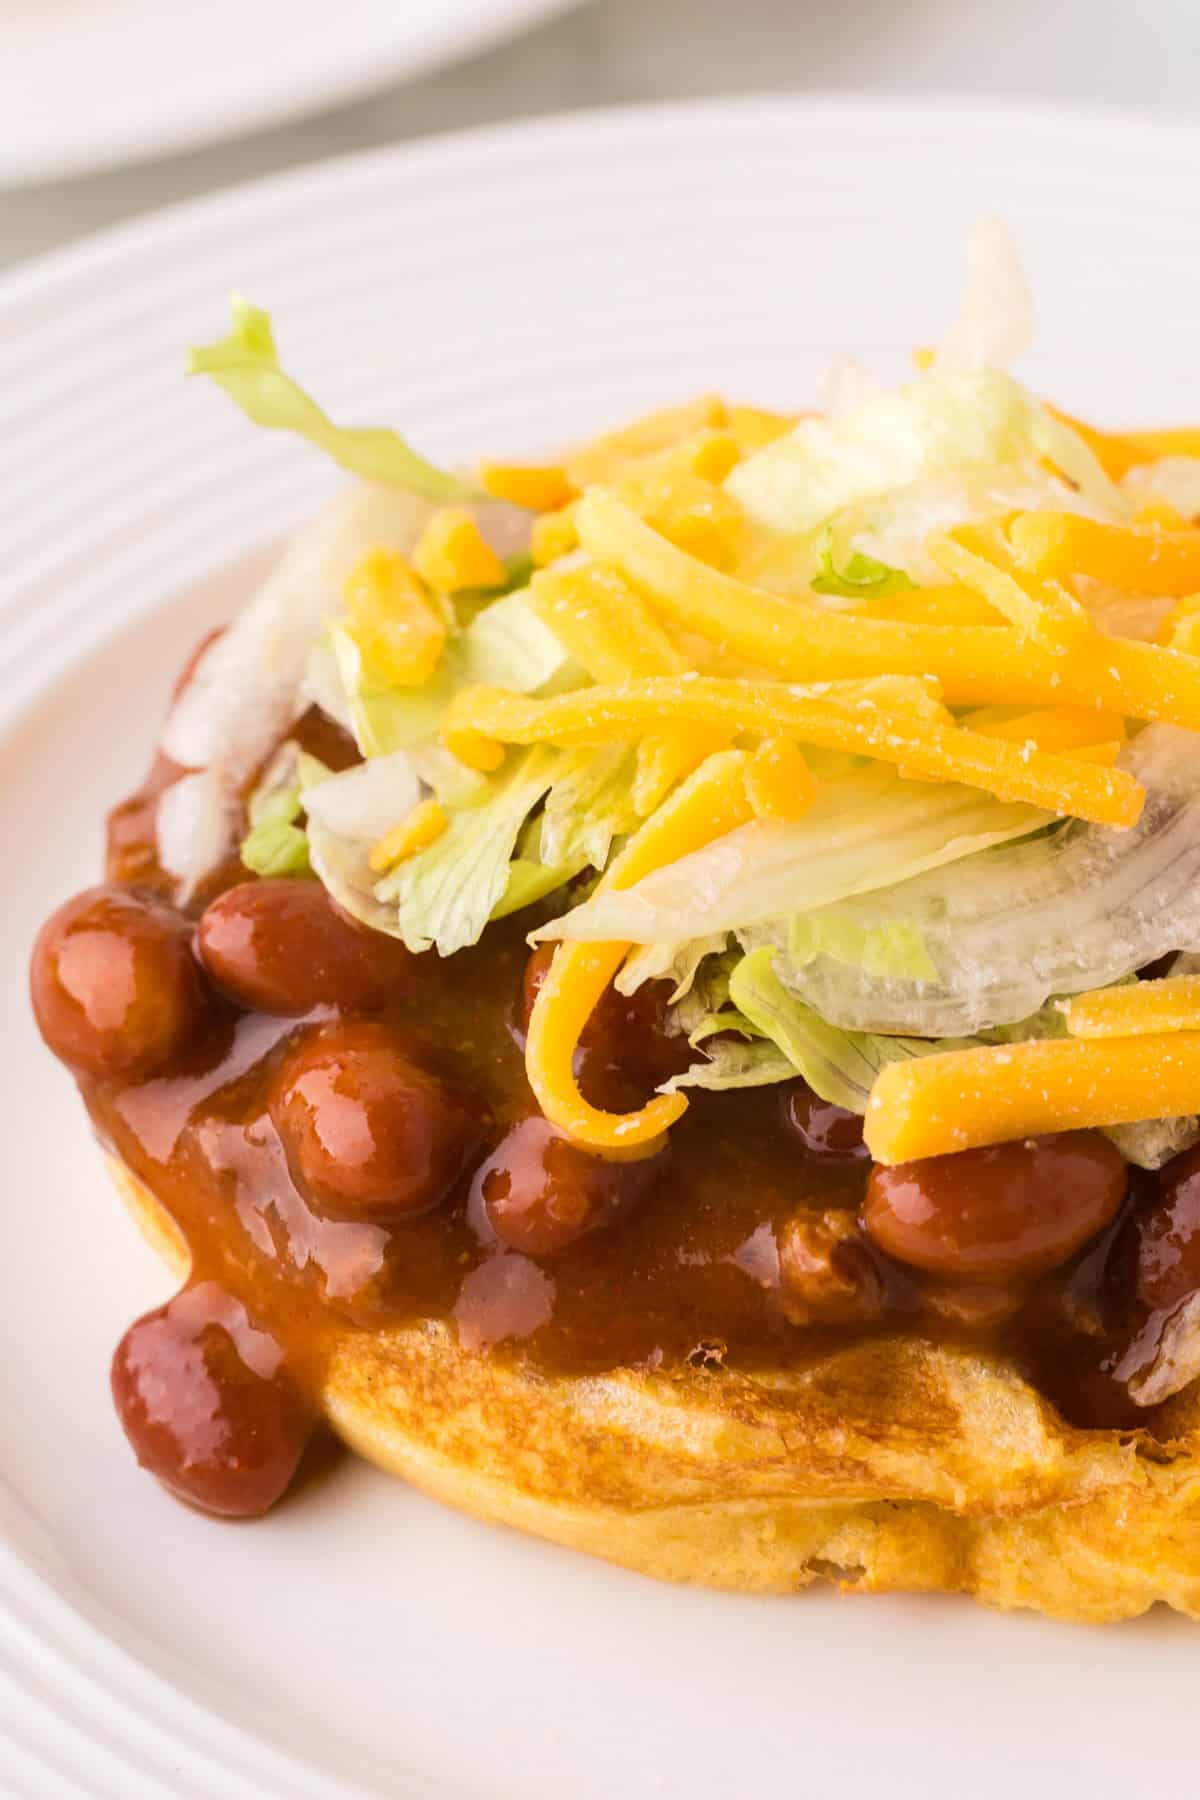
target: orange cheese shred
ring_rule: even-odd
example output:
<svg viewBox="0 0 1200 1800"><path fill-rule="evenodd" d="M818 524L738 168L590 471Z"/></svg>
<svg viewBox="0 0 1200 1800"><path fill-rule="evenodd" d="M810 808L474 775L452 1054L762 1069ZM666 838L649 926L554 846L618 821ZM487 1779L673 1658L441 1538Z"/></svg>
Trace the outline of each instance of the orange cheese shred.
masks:
<svg viewBox="0 0 1200 1800"><path fill-rule="evenodd" d="M1137 1122L1200 1112L1200 1029L1113 1038L1046 1040L950 1051L884 1066L873 1084L864 1122L865 1141L876 1162L895 1164L1053 1132Z"/></svg>
<svg viewBox="0 0 1200 1800"><path fill-rule="evenodd" d="M569 453L565 460L565 476L571 486L581 492L593 484L618 479L639 461L673 447L707 427L726 427L729 409L719 395L706 394L677 406L654 410L613 431L601 435Z"/></svg>
<svg viewBox="0 0 1200 1800"><path fill-rule="evenodd" d="M899 765L916 778L959 781L992 792L1000 798L1111 825L1129 826L1139 817L1145 793L1128 773L966 730L916 707L906 711L891 698L903 678L804 689L777 683L688 675L630 682L616 687L595 687L541 701L482 686L461 691L447 710L443 733L449 749L468 761L479 737L497 743L597 746L661 729L664 721L723 727L729 731L790 736L817 747L862 755Z"/></svg>
<svg viewBox="0 0 1200 1800"><path fill-rule="evenodd" d="M817 785L801 749L790 737L773 736L764 739L753 754L746 775L747 789L751 805L756 817L766 820L795 821L807 812L816 796Z"/></svg>
<svg viewBox="0 0 1200 1800"><path fill-rule="evenodd" d="M504 563L484 538L474 517L466 508L448 507L437 510L429 519L412 552L413 566L430 587L447 595L473 588L501 587L507 578Z"/></svg>
<svg viewBox="0 0 1200 1800"><path fill-rule="evenodd" d="M979 594L1014 626L1040 641L1049 651L1072 650L1091 634L1093 626L1082 604L1058 582L1043 576L1032 576L1014 565L998 532L990 534L979 528L961 527L951 533L931 535L926 548L941 567L965 587Z"/></svg>
<svg viewBox="0 0 1200 1800"><path fill-rule="evenodd" d="M753 664L773 671L783 679L818 681L884 673L935 677L950 705L1012 704L1097 706L1132 718L1161 720L1200 730L1200 659L1154 645L1095 633L1069 655L1059 655L1010 627L919 624L838 613L799 599L782 599L696 561L656 533L610 492L597 490L582 497L575 514L581 542L596 560L618 568L663 616Z"/></svg>
<svg viewBox="0 0 1200 1800"><path fill-rule="evenodd" d="M1200 974L1164 977L1083 993L1059 1004L1072 1037L1095 1039L1178 1031L1200 1031Z"/></svg>
<svg viewBox="0 0 1200 1800"><path fill-rule="evenodd" d="M1187 595L1200 588L1200 529L1167 530L1155 525L1115 525L1068 513L1028 513L1016 516L1010 528L1011 541L1022 563L1045 576L1060 578L1081 574L1123 589L1156 596L1171 597Z"/></svg>
<svg viewBox="0 0 1200 1800"><path fill-rule="evenodd" d="M531 464L486 460L479 467L480 484L489 495L524 509L540 513L555 511L564 507L575 497L575 492L560 463Z"/></svg>
<svg viewBox="0 0 1200 1800"><path fill-rule="evenodd" d="M612 1156L649 1155L689 1104L684 1094L656 1095L641 1110L620 1116L592 1106L581 1094L572 1065L579 1038L593 1010L631 948L628 943L562 943L557 950L533 1006L526 1045L526 1067L532 1089L546 1118L584 1147ZM752 815L745 784L746 752L724 751L708 759L633 836L604 876L603 887L628 887L660 866L676 860L747 822Z"/></svg>
<svg viewBox="0 0 1200 1800"><path fill-rule="evenodd" d="M689 665L634 587L619 572L589 564L561 570L543 570L534 576L529 591L530 606L595 682L617 682L632 676L682 674Z"/></svg>

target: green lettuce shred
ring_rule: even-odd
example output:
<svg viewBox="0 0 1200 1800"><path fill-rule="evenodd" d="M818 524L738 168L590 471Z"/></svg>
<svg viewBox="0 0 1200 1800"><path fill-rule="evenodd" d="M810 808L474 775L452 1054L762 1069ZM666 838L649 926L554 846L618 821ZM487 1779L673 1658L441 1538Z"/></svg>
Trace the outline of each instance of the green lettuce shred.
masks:
<svg viewBox="0 0 1200 1800"><path fill-rule="evenodd" d="M479 497L470 485L430 463L392 430L385 428L344 428L335 426L313 399L281 369L269 313L236 295L231 301L232 329L222 340L189 351L188 373L208 375L256 425L294 433L307 439L345 469L366 479L402 487L432 502L462 501Z"/></svg>
<svg viewBox="0 0 1200 1800"><path fill-rule="evenodd" d="M509 887L511 859L526 818L541 801L559 772L563 752L539 745L512 758L490 785L488 797L480 804L454 813L445 831L428 848L403 863L374 888L376 901L397 907L398 934L410 950L420 952L434 946L445 957L477 941Z"/></svg>
<svg viewBox="0 0 1200 1800"><path fill-rule="evenodd" d="M824 595L852 598L880 598L913 589L914 584L906 572L854 549L841 558L840 566L835 559L834 531L828 526L822 536L819 568L811 583L813 590Z"/></svg>
<svg viewBox="0 0 1200 1800"><path fill-rule="evenodd" d="M289 741L278 752L250 797L247 808L249 829L240 847L241 861L246 868L260 876L306 875L311 872L308 840L304 827L297 822L303 813L301 757L296 745Z"/></svg>
<svg viewBox="0 0 1200 1800"><path fill-rule="evenodd" d="M789 952L795 965L802 968L822 954L875 978L921 981L937 979L938 972L918 928L911 921L897 920L866 928L834 906L811 914L796 915L789 923Z"/></svg>

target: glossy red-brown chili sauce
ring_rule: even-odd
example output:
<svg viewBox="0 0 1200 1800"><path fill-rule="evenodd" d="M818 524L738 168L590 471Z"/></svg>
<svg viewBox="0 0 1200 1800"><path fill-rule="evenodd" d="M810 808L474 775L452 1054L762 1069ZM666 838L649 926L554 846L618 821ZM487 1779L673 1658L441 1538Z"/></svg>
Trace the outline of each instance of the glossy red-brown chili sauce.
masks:
<svg viewBox="0 0 1200 1800"><path fill-rule="evenodd" d="M254 1007L234 1003L212 980L239 951L238 886L252 879L236 861L217 871L184 913L172 912L172 883L158 865L154 823L158 795L180 771L158 758L144 786L109 817L108 883L152 910L154 932L183 933L203 997L183 1043L155 1039L155 1067L94 1070L54 1039L53 982L35 956L34 990L48 1040L72 1064L99 1138L169 1209L194 1263L184 1296L131 1331L114 1362L114 1395L140 1459L184 1497L219 1513L259 1513L287 1487L305 1439L331 1346L340 1335L418 1319L447 1320L470 1351L566 1373L691 1364L714 1371L800 1364L866 1332L907 1331L1004 1348L1073 1423L1154 1429L1154 1410L1138 1409L1110 1371L1161 1308L1200 1287L1200 1175L1184 1157L1157 1177L1126 1170L1108 1141L1092 1133L874 1172L857 1122L802 1086L694 1095L666 1150L644 1164L605 1165L557 1137L540 1117L523 1071L523 1024L546 957L529 958L530 914L489 927L481 943L446 961L373 940L379 976L359 970L338 997L310 958L300 924L291 952L264 971ZM627 1107L689 1058L658 989L606 1005L590 1032L580 1077L598 1104ZM339 1057L352 1052L377 1086L367 1178L387 1162L386 1206L351 1163L350 1138L318 1130L339 1098ZM309 713L294 734L333 768L355 761L354 745L322 715ZM269 1010L292 971L299 996L323 995L300 1017ZM228 895L200 932L210 969L197 960L195 925L220 894ZM253 895L269 925L274 898Z"/></svg>

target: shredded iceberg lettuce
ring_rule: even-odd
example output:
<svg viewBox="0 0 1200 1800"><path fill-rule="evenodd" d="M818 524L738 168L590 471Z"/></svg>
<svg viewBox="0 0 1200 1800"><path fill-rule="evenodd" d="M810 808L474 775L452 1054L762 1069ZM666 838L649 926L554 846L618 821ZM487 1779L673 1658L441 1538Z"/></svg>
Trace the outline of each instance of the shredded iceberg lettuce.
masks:
<svg viewBox="0 0 1200 1800"><path fill-rule="evenodd" d="M942 375L933 373L901 388L872 396L854 411L835 418L804 418L791 431L734 468L725 484L756 523L784 532L807 533L855 504L941 476L960 476L966 470L1030 464L1045 456L1090 499L1124 517L1130 504L1111 481L1085 442L1009 376L992 368Z"/></svg>
<svg viewBox="0 0 1200 1800"><path fill-rule="evenodd" d="M433 502L461 501L479 496L469 484L434 466L389 428L338 428L304 390L281 369L270 318L265 311L236 296L231 300L232 330L222 339L189 352L188 373L209 375L256 425L297 433L331 456L336 463L367 480L398 486Z"/></svg>
<svg viewBox="0 0 1200 1800"><path fill-rule="evenodd" d="M570 865L604 870L615 838L630 834L639 822L632 798L636 761L634 753L621 747L568 752L547 797L540 830L539 860L546 865Z"/></svg>
<svg viewBox="0 0 1200 1800"><path fill-rule="evenodd" d="M310 873L307 834L298 821L302 812L301 784L298 747L289 739L267 768L247 803L249 829L241 844L241 859L245 867L262 876L300 875Z"/></svg>
<svg viewBox="0 0 1200 1800"><path fill-rule="evenodd" d="M944 1039L850 1031L830 1023L782 984L776 971L777 952L764 946L740 958L721 978L728 998L715 1009L690 1018L689 1042L707 1045L706 1057L667 1084L667 1091L688 1086L715 1087L762 1085L801 1077L819 1097L852 1112L864 1114L872 1085L880 1069L888 1063L986 1043L1009 1042L1066 1035L1062 1012L1050 1004L1016 1025L991 1033Z"/></svg>
<svg viewBox="0 0 1200 1800"><path fill-rule="evenodd" d="M835 907L811 914L799 914L789 922L788 949L792 965L801 969L822 955L873 976L917 980L936 980L937 971L918 929L906 920L886 921L871 927L864 927Z"/></svg>
<svg viewBox="0 0 1200 1800"><path fill-rule="evenodd" d="M492 783L485 802L454 814L442 835L424 851L404 862L375 886L374 897L380 904L394 906L392 931L415 953L435 946L443 957L477 941L507 887L514 848L526 818L551 787L565 753L540 746L512 757Z"/></svg>
<svg viewBox="0 0 1200 1800"><path fill-rule="evenodd" d="M935 784L907 781L885 766L873 763L823 780L810 811L794 823L754 822L665 867L626 889L605 892L538 931L538 936L648 944L679 943L815 909L898 883L920 872L952 863L981 849L1034 833L1051 822L1048 814L953 783Z"/></svg>
<svg viewBox="0 0 1200 1800"><path fill-rule="evenodd" d="M372 679L353 636L334 619L306 659L309 691L325 696L327 712L346 718L361 752L371 758L435 740L445 708L459 688L477 683L523 692L538 692L571 669L570 659L560 643L530 608L523 590L501 597L479 611L469 625L448 643L433 677L420 687L383 686Z"/></svg>
<svg viewBox="0 0 1200 1800"><path fill-rule="evenodd" d="M1172 951L1200 946L1200 736L1171 726L1154 724L1128 743L1119 760L1146 788L1146 803L1138 824L1124 831L1071 821L1036 839L999 848L877 892L844 901L839 917L865 931L904 924L917 933L937 971L935 980L873 974L823 955L799 965L787 954L791 921L783 919L741 933L747 948L770 942L782 948L776 970L788 988L831 1021L850 1029L935 1036L964 1035L1028 1017L1052 994L1063 995L1110 984Z"/></svg>
<svg viewBox="0 0 1200 1800"><path fill-rule="evenodd" d="M853 548L837 562L833 528L827 527L822 540L818 570L811 583L813 590L820 594L864 599L882 597L912 588L913 584L907 573Z"/></svg>

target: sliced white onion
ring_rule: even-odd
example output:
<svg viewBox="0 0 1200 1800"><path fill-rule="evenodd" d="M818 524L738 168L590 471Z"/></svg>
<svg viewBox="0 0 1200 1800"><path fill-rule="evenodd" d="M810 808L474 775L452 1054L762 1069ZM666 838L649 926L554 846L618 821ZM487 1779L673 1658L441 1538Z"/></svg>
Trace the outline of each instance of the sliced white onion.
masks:
<svg viewBox="0 0 1200 1800"><path fill-rule="evenodd" d="M407 752L403 751L366 761L304 790L303 803L310 822L314 820L339 837L365 844L368 848L407 815L421 798L421 785Z"/></svg>
<svg viewBox="0 0 1200 1800"><path fill-rule="evenodd" d="M229 787L218 768L184 775L161 793L156 810L156 832L160 865L179 882L179 899L186 903L206 875L226 856L232 847L239 812L238 789Z"/></svg>

